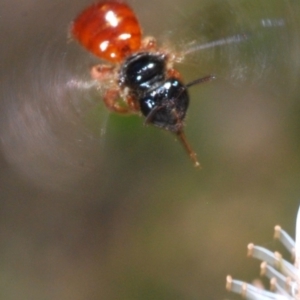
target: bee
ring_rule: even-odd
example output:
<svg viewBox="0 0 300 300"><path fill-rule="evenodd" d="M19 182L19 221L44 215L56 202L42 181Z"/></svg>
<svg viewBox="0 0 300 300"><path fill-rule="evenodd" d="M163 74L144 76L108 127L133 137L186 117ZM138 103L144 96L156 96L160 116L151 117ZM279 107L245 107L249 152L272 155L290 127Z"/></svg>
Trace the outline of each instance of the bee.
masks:
<svg viewBox="0 0 300 300"><path fill-rule="evenodd" d="M209 81L216 78L212 75L197 79L187 84L184 83L179 72L173 66L176 61L176 55L171 51L158 47L156 41L153 37L142 37L142 29L134 12L126 3L114 1L103 1L93 4L84 9L75 19L70 28L71 36L75 39L85 48L99 58L108 62L110 64L100 64L91 68L91 77L106 86L103 96L103 100L108 109L114 112L122 114L139 114L145 116L145 124L151 124L175 134L182 144L196 167L200 166L196 154L188 142L184 132L184 121L189 104L188 88L194 85Z"/></svg>

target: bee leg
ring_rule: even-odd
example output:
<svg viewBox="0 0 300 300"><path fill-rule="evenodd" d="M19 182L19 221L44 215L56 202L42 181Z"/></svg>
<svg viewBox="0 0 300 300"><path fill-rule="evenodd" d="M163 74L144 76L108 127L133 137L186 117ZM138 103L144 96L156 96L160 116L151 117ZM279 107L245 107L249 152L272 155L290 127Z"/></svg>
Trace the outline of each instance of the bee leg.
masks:
<svg viewBox="0 0 300 300"><path fill-rule="evenodd" d="M130 108L126 105L122 105L121 103L119 89L109 89L111 90L107 90L104 94L103 100L108 109L112 111L117 113L124 114L131 113L131 112Z"/></svg>
<svg viewBox="0 0 300 300"><path fill-rule="evenodd" d="M100 64L92 67L90 72L92 79L99 81L100 83L105 81L112 80L115 75L115 69L114 67L109 65Z"/></svg>

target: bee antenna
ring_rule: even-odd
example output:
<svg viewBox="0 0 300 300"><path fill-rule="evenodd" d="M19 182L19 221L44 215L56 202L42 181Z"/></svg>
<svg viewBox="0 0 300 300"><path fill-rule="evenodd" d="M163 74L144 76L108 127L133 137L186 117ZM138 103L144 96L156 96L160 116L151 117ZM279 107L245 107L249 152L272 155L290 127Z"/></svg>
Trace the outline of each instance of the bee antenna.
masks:
<svg viewBox="0 0 300 300"><path fill-rule="evenodd" d="M197 154L195 153L190 145L187 140L183 130L182 129L177 132L176 133L176 134L183 146L186 151L190 157L193 162L194 162L194 166L198 168L201 168L200 164L197 158Z"/></svg>
<svg viewBox="0 0 300 300"><path fill-rule="evenodd" d="M144 125L146 125L150 123L151 123L151 120L152 122L154 116L157 112L158 111L162 108L164 107L162 106L156 106L158 107L154 107L146 117L144 121Z"/></svg>
<svg viewBox="0 0 300 300"><path fill-rule="evenodd" d="M197 79L192 81L187 84L186 85L187 88L191 87L191 86L207 82L211 81L217 78L216 77L215 75L210 75L200 78Z"/></svg>

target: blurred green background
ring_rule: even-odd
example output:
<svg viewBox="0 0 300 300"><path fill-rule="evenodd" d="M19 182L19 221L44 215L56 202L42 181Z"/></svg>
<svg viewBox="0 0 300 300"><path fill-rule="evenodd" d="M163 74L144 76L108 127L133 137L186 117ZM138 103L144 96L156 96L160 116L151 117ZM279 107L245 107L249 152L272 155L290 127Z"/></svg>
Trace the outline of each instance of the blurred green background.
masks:
<svg viewBox="0 0 300 300"><path fill-rule="evenodd" d="M172 0L157 1L127 0L138 15L145 34L156 36L160 44L168 44L180 51L236 35L248 36L246 40L200 50L189 54L178 67L186 82L214 73L218 78L213 82L190 89L191 103L186 121L186 134L202 165L202 170L195 169L181 146L170 133L151 127L144 127L142 118L109 114L101 101L101 93L89 81L89 68L99 61L75 43L67 40L69 23L90 1L81 0L27 1L2 0L0 4L1 69L0 102L0 298L8 300L23 299L37 300L68 299L216 299L235 298L224 290L226 274L249 282L258 276L259 263L246 258L246 246L250 241L270 248L274 246L272 238L274 224L281 224L293 237L296 215L300 198L300 104L299 68L300 64L300 2L291 0L221 1Z"/></svg>

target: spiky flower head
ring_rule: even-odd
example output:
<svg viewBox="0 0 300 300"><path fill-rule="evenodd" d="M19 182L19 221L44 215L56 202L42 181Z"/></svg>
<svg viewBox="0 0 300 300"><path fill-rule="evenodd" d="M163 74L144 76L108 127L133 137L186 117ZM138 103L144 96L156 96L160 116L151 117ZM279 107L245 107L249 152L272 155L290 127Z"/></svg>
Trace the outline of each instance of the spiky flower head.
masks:
<svg viewBox="0 0 300 300"><path fill-rule="evenodd" d="M270 279L270 291L266 290L257 284L250 284L234 279L230 276L227 276L226 288L231 291L243 295L246 299L261 300L279 299L280 300L300 300L300 293L299 289L300 285L300 273L299 275L300 267L299 263L300 255L300 209L299 207L296 224L296 236L295 241L279 226L275 226L275 238L279 239L284 246L291 254L294 260L294 265L285 260L280 253L276 252L274 253L267 249L253 244L248 244L248 255L258 259L262 261L261 268L261 274Z"/></svg>

